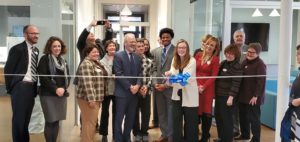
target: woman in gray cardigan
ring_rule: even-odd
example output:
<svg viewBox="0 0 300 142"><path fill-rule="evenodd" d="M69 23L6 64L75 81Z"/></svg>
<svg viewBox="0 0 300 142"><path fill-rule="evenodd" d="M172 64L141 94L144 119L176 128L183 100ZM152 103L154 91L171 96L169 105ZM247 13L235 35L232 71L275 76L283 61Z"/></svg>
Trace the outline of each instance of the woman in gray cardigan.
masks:
<svg viewBox="0 0 300 142"><path fill-rule="evenodd" d="M109 117L109 108L111 101L112 103L112 128L113 128L115 128L113 126L115 111L115 95L114 97L115 83L114 75L112 71L112 70L114 55L116 51L116 44L114 41L110 40L108 40L105 44L105 48L106 52L105 56L100 60L101 64L103 65L107 72L108 76L112 76L109 78L107 78L107 82L108 82L107 86L107 90L106 90L104 95L104 99L102 103L101 116L99 131L99 134L102 135L102 142L107 142L108 129ZM113 134L114 136L114 132L113 129L112 129Z"/></svg>

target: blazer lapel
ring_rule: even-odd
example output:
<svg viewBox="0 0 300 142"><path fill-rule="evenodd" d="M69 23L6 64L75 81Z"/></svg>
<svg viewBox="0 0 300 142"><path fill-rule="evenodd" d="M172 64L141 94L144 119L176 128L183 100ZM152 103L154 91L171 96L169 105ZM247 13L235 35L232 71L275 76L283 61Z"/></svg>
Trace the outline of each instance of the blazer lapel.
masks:
<svg viewBox="0 0 300 142"><path fill-rule="evenodd" d="M130 60L128 55L126 51L124 49L124 53L123 51L124 55L125 59L126 57L127 63L130 63Z"/></svg>
<svg viewBox="0 0 300 142"><path fill-rule="evenodd" d="M23 53L26 53L24 54L26 63L27 65L29 62L28 52L28 48L26 42L25 40L22 44L23 44L22 48L23 46Z"/></svg>

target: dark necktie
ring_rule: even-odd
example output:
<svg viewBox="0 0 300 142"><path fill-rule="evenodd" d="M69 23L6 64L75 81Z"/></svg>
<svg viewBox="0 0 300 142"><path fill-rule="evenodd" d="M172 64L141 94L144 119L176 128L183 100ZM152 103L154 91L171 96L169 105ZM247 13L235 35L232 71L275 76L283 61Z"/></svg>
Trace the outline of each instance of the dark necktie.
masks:
<svg viewBox="0 0 300 142"><path fill-rule="evenodd" d="M31 58L31 69L32 81L35 82L37 81L37 61L38 53L36 48L34 47L32 47Z"/></svg>
<svg viewBox="0 0 300 142"><path fill-rule="evenodd" d="M133 74L134 72L134 67L135 69L134 64L134 59L132 53L129 53L130 57L129 61L130 59L130 73Z"/></svg>
<svg viewBox="0 0 300 142"><path fill-rule="evenodd" d="M163 65L166 59L166 47L164 47L163 50L161 58L161 65Z"/></svg>

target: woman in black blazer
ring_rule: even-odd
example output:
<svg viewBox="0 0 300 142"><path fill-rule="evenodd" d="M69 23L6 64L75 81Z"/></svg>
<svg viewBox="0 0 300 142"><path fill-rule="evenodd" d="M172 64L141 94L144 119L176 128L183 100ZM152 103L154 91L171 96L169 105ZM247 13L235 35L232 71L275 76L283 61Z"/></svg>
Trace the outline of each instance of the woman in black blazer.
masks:
<svg viewBox="0 0 300 142"><path fill-rule="evenodd" d="M66 119L67 102L67 98L68 94L67 90L70 81L69 72L66 60L62 57L66 52L66 46L60 38L51 36L48 40L45 46L44 50L44 54L41 58L39 62L38 68L38 72L40 76L40 96L41 104L46 122L44 131L44 135L47 142L56 142L58 134L59 128L59 121Z"/></svg>

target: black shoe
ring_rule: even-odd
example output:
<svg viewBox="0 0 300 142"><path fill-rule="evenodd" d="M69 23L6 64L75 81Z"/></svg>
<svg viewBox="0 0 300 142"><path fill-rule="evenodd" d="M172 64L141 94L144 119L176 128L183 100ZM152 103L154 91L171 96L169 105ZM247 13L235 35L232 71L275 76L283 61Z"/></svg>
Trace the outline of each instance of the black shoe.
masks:
<svg viewBox="0 0 300 142"><path fill-rule="evenodd" d="M107 136L103 135L102 138L102 142L108 142Z"/></svg>
<svg viewBox="0 0 300 142"><path fill-rule="evenodd" d="M215 139L214 138L213 142L221 142L221 139L219 138Z"/></svg>
<svg viewBox="0 0 300 142"><path fill-rule="evenodd" d="M239 136L241 134L238 132L234 132L233 136L234 138Z"/></svg>
<svg viewBox="0 0 300 142"><path fill-rule="evenodd" d="M234 138L234 140L249 140L251 138L249 137L245 137L241 135L241 136Z"/></svg>
<svg viewBox="0 0 300 142"><path fill-rule="evenodd" d="M100 128L97 122L96 127L96 133L99 133L99 130Z"/></svg>

